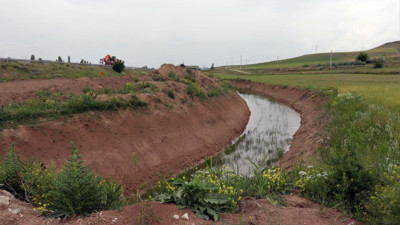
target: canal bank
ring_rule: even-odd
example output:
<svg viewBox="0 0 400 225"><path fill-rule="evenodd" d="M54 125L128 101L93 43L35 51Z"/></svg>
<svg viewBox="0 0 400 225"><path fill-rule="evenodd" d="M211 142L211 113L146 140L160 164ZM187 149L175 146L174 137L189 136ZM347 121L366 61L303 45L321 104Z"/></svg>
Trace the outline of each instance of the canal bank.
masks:
<svg viewBox="0 0 400 225"><path fill-rule="evenodd" d="M297 162L305 162L310 159L316 154L316 150L323 145L323 132L328 120L325 116L325 112L324 105L326 101L324 98L318 91L295 87L291 87L259 83L248 81L232 81L232 84L242 92L249 93L265 97L269 99L286 105L290 107L300 114L301 120L300 127L295 133L292 140L290 148L278 161L277 165L283 169L290 169Z"/></svg>

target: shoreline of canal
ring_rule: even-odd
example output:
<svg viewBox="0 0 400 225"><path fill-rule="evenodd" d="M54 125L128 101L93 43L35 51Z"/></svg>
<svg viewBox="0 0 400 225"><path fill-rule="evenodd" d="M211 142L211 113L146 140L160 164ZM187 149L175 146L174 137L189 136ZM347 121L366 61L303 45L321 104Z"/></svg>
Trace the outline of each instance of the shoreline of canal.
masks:
<svg viewBox="0 0 400 225"><path fill-rule="evenodd" d="M326 99L322 96L318 94L318 91L295 87L291 87L267 84L241 80L239 81L232 81L232 84L241 91L242 91L264 97L283 104L293 109L300 114L301 120L299 129L294 134L289 150L278 160L277 165L283 169L291 169L295 163L306 162L315 155L318 148L322 146L323 140L323 132L328 120L325 116L324 104L326 103Z"/></svg>

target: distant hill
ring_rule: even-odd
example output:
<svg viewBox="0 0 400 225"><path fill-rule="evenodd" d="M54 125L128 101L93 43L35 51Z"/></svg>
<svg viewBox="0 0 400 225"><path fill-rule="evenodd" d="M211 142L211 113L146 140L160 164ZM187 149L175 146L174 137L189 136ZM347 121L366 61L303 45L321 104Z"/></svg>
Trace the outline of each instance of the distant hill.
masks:
<svg viewBox="0 0 400 225"><path fill-rule="evenodd" d="M319 53L317 54L310 54L288 59L282 60L279 61L279 68L297 68L299 67L310 66L328 64L330 60L330 53ZM387 43L375 48L365 51L371 58L381 57L385 57L386 61L397 60L400 56L400 41L393 42ZM337 52L333 53L333 62L336 63L350 62L355 61L355 59L360 52L361 51L356 51L352 52ZM248 65L247 69L274 69L277 65L277 61L270 61L272 62L261 63Z"/></svg>

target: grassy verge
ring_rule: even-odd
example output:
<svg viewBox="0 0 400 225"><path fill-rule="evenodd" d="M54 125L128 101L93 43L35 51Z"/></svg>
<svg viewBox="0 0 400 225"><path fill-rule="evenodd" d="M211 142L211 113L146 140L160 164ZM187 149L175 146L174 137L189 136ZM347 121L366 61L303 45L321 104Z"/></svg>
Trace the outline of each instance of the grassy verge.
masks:
<svg viewBox="0 0 400 225"><path fill-rule="evenodd" d="M120 108L125 108L130 107L134 108L144 106L147 104L141 101L134 95L131 96L130 101L120 97L112 97L108 100L104 101L100 101L96 99L96 93L87 90L85 94L77 96L72 95L64 97L62 93L54 93L45 90L43 91L38 91L35 98L28 101L3 106L0 110L0 129L11 126L14 126L23 123L28 123L40 118L58 118L61 116L67 116L79 113L94 111L116 110Z"/></svg>
<svg viewBox="0 0 400 225"><path fill-rule="evenodd" d="M333 87L338 89L339 93L353 92L361 94L369 103L380 104L394 109L400 107L400 101L397 100L400 98L400 76L396 75L373 75L335 74L301 75L295 74L273 75L235 75L224 73L215 73L214 75L222 79L245 79L257 82L292 86L296 86L317 89L323 89Z"/></svg>
<svg viewBox="0 0 400 225"><path fill-rule="evenodd" d="M32 63L28 62L27 63L15 62L0 62L0 82L5 82L15 80L40 79L49 79L59 77L68 77L72 78L83 77L100 77L121 76L129 74L134 74L138 75L145 74L147 71L140 69L132 69L128 68L122 73L118 73L113 70L111 66L79 65L70 64L62 63L64 64L55 63L45 64L37 62Z"/></svg>
<svg viewBox="0 0 400 225"><path fill-rule="evenodd" d="M293 173L296 187L300 189L302 194L324 205L331 206L347 210L359 219L372 224L400 224L400 218L397 213L400 206L400 186L400 148L399 143L400 123L399 125L400 114L379 105L371 104L364 100L362 96L354 94L340 94L331 99L328 105L328 113L332 117L332 121L327 129L328 134L325 148L319 151L319 163L309 168L300 165Z"/></svg>

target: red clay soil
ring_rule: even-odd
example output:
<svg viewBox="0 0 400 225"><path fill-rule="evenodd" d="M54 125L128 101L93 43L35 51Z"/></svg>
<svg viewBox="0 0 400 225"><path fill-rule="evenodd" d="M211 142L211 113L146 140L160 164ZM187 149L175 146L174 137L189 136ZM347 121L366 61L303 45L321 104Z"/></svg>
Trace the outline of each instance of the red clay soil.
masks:
<svg viewBox="0 0 400 225"><path fill-rule="evenodd" d="M90 88L93 90L108 88L109 89L119 89L124 88L127 82L133 82L132 75L125 75L127 76L115 77L100 77L62 78L46 79L24 80L20 80L0 83L0 106L6 104L29 100L35 97L35 91L45 89L55 92L62 92L65 94L82 94L82 91L86 88ZM164 64L157 70L152 70L144 76L138 76L141 81L165 81L170 71L174 72L182 81L186 73L184 69L170 64ZM213 79L203 74L199 71L193 71L192 73L200 82L203 87L211 86Z"/></svg>
<svg viewBox="0 0 400 225"><path fill-rule="evenodd" d="M70 153L70 142L74 142L80 151L86 163L100 175L123 181L126 193L136 192L138 187L145 183L153 183L159 180L161 176L175 174L187 168L197 165L222 150L245 129L250 113L244 100L234 92L230 92L222 96L211 98L203 102L191 99L183 101L187 95L184 83L167 80L168 73L172 70L181 81L186 73L185 69L165 64L158 70L154 70L145 76L138 77L140 80L154 83L161 91L166 87L174 90L175 99L169 98L166 93L160 91L154 96L145 93L137 94L139 98L146 101L149 105L148 109L136 110L123 110L116 112L94 113L79 115L60 121L46 121L36 127L20 126L14 130L5 130L0 133L0 155L4 155L11 143L16 143L16 151L22 160L28 160L40 161L46 164L54 161L59 168L64 165L66 159ZM47 89L54 92L59 91L66 93L82 93L83 88L101 89L106 88L113 89L124 88L127 82L133 82L131 75L123 77L111 77L66 79L60 78L45 80L30 80L9 82L0 84L0 90L6 93L1 95L3 103L8 103L33 98L36 89ZM213 88L216 84L213 79L197 71L192 72L203 88ZM105 95L98 95L99 99L109 97Z"/></svg>
<svg viewBox="0 0 400 225"><path fill-rule="evenodd" d="M317 91L294 87L290 87L260 83L248 81L237 81L232 84L237 87L245 90L251 93L265 97L282 103L289 106L298 112L301 117L301 123L300 127L295 133L291 143L290 149L278 162L278 166L284 169L289 169L297 162L306 161L310 159L310 156L315 156L316 151L322 144L322 133L327 122L327 120L324 116L324 109L323 107L325 100L322 96L318 95Z"/></svg>
<svg viewBox="0 0 400 225"><path fill-rule="evenodd" d="M194 224L198 225L207 224L244 224L253 225L257 224L264 225L284 224L291 225L363 225L336 210L325 208L321 208L319 204L310 201L295 195L284 196L287 206L276 205L265 199L256 200L248 197L242 199L239 205L241 211L236 214L224 214L222 219L216 223L200 219L189 209L178 210L175 204L163 204L156 202L147 202L125 207L121 210L105 211L92 214L90 217L77 217L68 219L64 221L60 219L47 219L32 210L32 206L27 203L19 201L10 196L10 202L8 206L0 207L0 224L5 225L15 224L22 225L50 225L63 224L86 225L107 225L114 224L118 225L147 224L178 225L190 225ZM182 219L181 216L188 212L189 220ZM20 213L14 214L11 210L19 210ZM179 216L179 219L175 219L174 216Z"/></svg>
<svg viewBox="0 0 400 225"><path fill-rule="evenodd" d="M0 83L0 105L3 105L7 103L14 103L31 99L35 96L35 91L42 89L47 89L53 92L63 92L67 94L73 93L76 94L82 94L82 90L88 87L95 90L105 87L112 89L116 89L125 87L126 82L132 82L132 76L128 75L127 76L115 77L98 77L90 78L86 77L76 78L62 78L46 79L24 80L20 80Z"/></svg>
<svg viewBox="0 0 400 225"><path fill-rule="evenodd" d="M211 99L203 103L196 102L190 107L172 110L155 110L151 113L147 111L135 111L129 110L102 114L100 118L93 118L86 116L77 116L67 121L60 121L50 122L35 128L20 125L16 130L9 130L3 131L0 140L1 155L4 155L11 143L16 143L16 151L22 160L32 159L47 164L54 161L59 168L64 164L70 152L70 142L74 142L80 151L86 164L92 168L100 175L113 178L122 181L127 193L135 192L140 185L160 180L161 175L171 175L198 164L222 150L243 132L250 114L245 102L235 92Z"/></svg>

